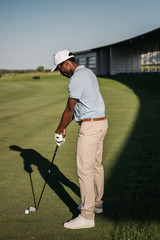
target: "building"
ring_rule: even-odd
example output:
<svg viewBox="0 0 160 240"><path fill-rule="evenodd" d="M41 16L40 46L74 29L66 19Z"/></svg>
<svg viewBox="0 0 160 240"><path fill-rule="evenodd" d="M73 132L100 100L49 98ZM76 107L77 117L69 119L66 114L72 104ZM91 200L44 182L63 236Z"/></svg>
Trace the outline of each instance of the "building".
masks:
<svg viewBox="0 0 160 240"><path fill-rule="evenodd" d="M153 72L152 70L157 73L160 73L160 63L159 59L160 51L160 28L154 30L136 37L123 41L117 43L88 50L74 53L75 57L77 61L80 65L84 65L94 71L96 75L105 76L105 75L128 74L147 72ZM154 56L159 61L155 62L153 61L148 64L150 64L149 68L143 68L144 62L144 55ZM153 68L153 64L157 64L155 68Z"/></svg>

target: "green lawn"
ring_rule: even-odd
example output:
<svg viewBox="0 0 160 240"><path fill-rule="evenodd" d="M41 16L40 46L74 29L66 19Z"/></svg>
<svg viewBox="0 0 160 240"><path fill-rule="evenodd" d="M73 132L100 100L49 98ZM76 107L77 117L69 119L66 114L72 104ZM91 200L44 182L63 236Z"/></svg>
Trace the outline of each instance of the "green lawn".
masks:
<svg viewBox="0 0 160 240"><path fill-rule="evenodd" d="M33 79L37 74L13 74L0 77L0 134L1 204L0 208L1 222L0 239L5 240L15 239L20 240L47 240L51 239L58 240L85 240L89 239L94 240L160 240L160 130L160 77L123 76L108 78L98 78L101 90L106 106L106 113L109 123L109 127L104 144L104 155L103 160L105 172L104 214L96 216L96 227L92 229L76 230L68 230L63 228L62 224L71 218L76 208L80 204L78 178L76 172L76 142L79 126L74 122L68 127L66 141L58 150L50 177L43 196L39 209L36 213L24 214L24 210L29 206L34 206L34 202L29 174L32 170L31 176L36 197L36 201L38 201L44 182L48 167L55 149L54 133L66 104L68 96L68 80L57 74L42 74L40 79Z"/></svg>

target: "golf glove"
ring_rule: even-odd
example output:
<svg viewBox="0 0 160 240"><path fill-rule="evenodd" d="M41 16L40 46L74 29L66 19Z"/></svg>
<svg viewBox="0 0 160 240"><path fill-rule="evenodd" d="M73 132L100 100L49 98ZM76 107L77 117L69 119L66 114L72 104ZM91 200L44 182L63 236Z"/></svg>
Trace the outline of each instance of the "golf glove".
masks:
<svg viewBox="0 0 160 240"><path fill-rule="evenodd" d="M55 133L55 141L58 146L60 146L65 142L65 138L63 138L62 134Z"/></svg>

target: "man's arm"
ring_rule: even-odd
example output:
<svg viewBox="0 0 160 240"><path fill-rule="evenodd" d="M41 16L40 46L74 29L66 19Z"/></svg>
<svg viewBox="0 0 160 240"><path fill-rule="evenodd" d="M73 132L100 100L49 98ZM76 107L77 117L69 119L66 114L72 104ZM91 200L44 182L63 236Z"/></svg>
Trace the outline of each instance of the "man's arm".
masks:
<svg viewBox="0 0 160 240"><path fill-rule="evenodd" d="M55 132L59 134L61 134L64 130L65 132L65 128L70 124L74 117L73 118L75 104L77 103L77 99L69 98L67 104L67 105L62 115L61 121L60 122ZM63 134L64 136L64 133Z"/></svg>

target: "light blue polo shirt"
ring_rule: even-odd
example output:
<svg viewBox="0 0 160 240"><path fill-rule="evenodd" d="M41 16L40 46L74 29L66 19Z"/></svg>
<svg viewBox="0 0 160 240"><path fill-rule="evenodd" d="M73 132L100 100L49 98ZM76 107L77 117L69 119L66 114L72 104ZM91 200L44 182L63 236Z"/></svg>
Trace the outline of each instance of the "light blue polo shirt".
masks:
<svg viewBox="0 0 160 240"><path fill-rule="evenodd" d="M74 73L70 79L68 87L69 93L69 97L72 98L77 99L78 101L75 106L74 113L74 117L76 121L77 122L84 119L91 118L95 118L104 117L105 115L105 107L103 99L99 90L99 87L97 79L95 75L90 69L86 68L82 65L77 67Z"/></svg>

